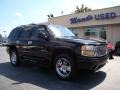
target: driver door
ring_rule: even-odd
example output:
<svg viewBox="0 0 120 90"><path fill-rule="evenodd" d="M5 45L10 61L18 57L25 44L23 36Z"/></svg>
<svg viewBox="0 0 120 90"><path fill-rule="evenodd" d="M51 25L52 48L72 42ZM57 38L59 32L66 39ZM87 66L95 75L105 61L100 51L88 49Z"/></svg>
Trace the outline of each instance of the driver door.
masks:
<svg viewBox="0 0 120 90"><path fill-rule="evenodd" d="M32 35L30 40L28 42L28 48L30 52L30 56L35 59L32 60L36 60L38 63L42 62L46 62L49 58L49 51L48 47L49 49L49 44L50 42L46 40L44 39L46 38L39 36L42 35L44 36L45 35L49 37L49 35L45 27L46 26L39 26L39 28L37 28L32 31Z"/></svg>

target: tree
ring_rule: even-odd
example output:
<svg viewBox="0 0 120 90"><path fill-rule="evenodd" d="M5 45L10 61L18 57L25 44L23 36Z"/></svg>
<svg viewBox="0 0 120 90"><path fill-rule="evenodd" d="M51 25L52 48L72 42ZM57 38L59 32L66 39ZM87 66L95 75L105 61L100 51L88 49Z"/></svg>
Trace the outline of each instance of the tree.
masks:
<svg viewBox="0 0 120 90"><path fill-rule="evenodd" d="M3 38L1 33L0 35L0 42L1 42Z"/></svg>
<svg viewBox="0 0 120 90"><path fill-rule="evenodd" d="M75 13L81 12L79 7L78 6L77 4L76 8Z"/></svg>
<svg viewBox="0 0 120 90"><path fill-rule="evenodd" d="M74 13L78 13L91 11L91 9L87 7L84 6L84 4L82 4L80 9L78 5L76 7L76 11L75 9Z"/></svg>
<svg viewBox="0 0 120 90"><path fill-rule="evenodd" d="M61 15L65 14L63 13L65 12L61 11Z"/></svg>
<svg viewBox="0 0 120 90"><path fill-rule="evenodd" d="M48 16L49 19L50 17L50 15L46 15Z"/></svg>
<svg viewBox="0 0 120 90"><path fill-rule="evenodd" d="M48 16L47 14L48 18L53 18L55 16L52 14L48 14Z"/></svg>
<svg viewBox="0 0 120 90"><path fill-rule="evenodd" d="M2 34L0 34L0 38L2 38Z"/></svg>
<svg viewBox="0 0 120 90"><path fill-rule="evenodd" d="M53 18L55 16L52 14L50 14L51 18Z"/></svg>

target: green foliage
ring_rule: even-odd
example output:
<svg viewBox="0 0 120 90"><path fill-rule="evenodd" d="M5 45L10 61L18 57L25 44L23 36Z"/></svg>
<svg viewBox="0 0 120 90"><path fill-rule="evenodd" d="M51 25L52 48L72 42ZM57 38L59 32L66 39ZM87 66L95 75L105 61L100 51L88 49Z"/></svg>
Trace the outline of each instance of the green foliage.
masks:
<svg viewBox="0 0 120 90"><path fill-rule="evenodd" d="M48 14L48 16L47 14L48 18L53 18L55 16L52 14Z"/></svg>
<svg viewBox="0 0 120 90"><path fill-rule="evenodd" d="M74 12L74 13L78 13L91 11L91 9L87 7L83 6L85 5L83 3L79 9L79 6L77 4L76 9Z"/></svg>
<svg viewBox="0 0 120 90"><path fill-rule="evenodd" d="M0 34L0 38L2 38L2 34Z"/></svg>

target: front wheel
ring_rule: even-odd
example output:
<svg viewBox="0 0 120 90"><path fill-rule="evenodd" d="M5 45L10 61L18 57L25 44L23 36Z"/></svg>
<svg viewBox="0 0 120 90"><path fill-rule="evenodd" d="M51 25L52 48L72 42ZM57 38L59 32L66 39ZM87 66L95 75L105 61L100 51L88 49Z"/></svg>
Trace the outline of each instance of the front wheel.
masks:
<svg viewBox="0 0 120 90"><path fill-rule="evenodd" d="M64 54L60 54L62 55L59 55L55 58L54 67L57 77L64 80L68 80L73 79L76 74L76 70L74 61L73 61L72 57L68 56L70 55Z"/></svg>

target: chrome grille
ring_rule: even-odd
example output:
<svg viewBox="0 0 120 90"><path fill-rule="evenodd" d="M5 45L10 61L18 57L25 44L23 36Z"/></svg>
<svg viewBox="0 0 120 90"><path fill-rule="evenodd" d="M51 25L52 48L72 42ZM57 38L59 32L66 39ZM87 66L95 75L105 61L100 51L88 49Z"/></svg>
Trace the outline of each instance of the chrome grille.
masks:
<svg viewBox="0 0 120 90"><path fill-rule="evenodd" d="M95 46L95 56L103 56L107 54L107 49L106 45L101 45L103 46Z"/></svg>

